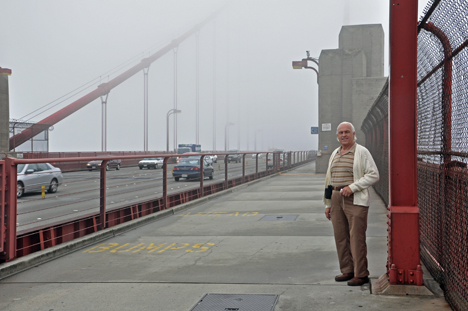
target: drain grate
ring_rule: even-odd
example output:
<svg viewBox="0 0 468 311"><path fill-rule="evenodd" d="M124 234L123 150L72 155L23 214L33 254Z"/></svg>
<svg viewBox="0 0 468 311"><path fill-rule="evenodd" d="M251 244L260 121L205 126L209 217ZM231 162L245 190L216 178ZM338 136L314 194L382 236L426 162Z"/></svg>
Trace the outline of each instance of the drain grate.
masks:
<svg viewBox="0 0 468 311"><path fill-rule="evenodd" d="M278 295L258 294L207 294L189 311L273 311L278 299Z"/></svg>
<svg viewBox="0 0 468 311"><path fill-rule="evenodd" d="M266 215L259 220L261 221L295 221L298 217L300 215Z"/></svg>

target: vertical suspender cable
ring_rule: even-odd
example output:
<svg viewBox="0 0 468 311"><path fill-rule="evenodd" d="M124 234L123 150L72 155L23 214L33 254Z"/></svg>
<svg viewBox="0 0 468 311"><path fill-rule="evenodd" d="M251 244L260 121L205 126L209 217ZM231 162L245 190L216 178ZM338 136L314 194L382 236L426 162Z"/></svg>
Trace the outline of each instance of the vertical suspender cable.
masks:
<svg viewBox="0 0 468 311"><path fill-rule="evenodd" d="M229 101L230 97L230 83L229 78L230 78L229 74L230 74L229 70L230 66L229 67L230 61L227 62L225 62L227 66L226 67L226 124L230 124L230 110L229 112L230 105ZM226 59L230 60L229 49L229 14L228 14L226 19L227 23L226 28ZM227 135L226 140L227 140L226 144L227 148L226 151L229 150L229 136L231 135ZM229 127L228 130L229 132Z"/></svg>
<svg viewBox="0 0 468 311"><path fill-rule="evenodd" d="M196 143L198 146L199 142L199 30L196 34Z"/></svg>
<svg viewBox="0 0 468 311"><path fill-rule="evenodd" d="M101 133L102 137L101 141L102 139L101 147L102 151L107 151L107 101L109 93L108 92L105 96L101 96L102 110L102 131Z"/></svg>
<svg viewBox="0 0 468 311"><path fill-rule="evenodd" d="M173 93L174 103L173 107L176 111L177 109L177 53L178 47L173 48L174 62L174 95ZM177 115L178 114L174 113L174 126L173 124L174 131L173 138L174 152L178 151L177 150Z"/></svg>
<svg viewBox="0 0 468 311"><path fill-rule="evenodd" d="M148 77L149 67L143 69L144 77L144 151L148 151Z"/></svg>
<svg viewBox="0 0 468 311"><path fill-rule="evenodd" d="M28 128L17 134L9 139L10 145L10 150L14 149L51 126L57 123L98 98L105 95L111 90L134 75L138 73L149 64L155 61L177 46L181 42L185 40L214 18L218 14L225 8L223 7L216 11L207 18L193 27L193 28L183 34L169 44L157 51L146 59L122 73L110 81L99 85L97 89L87 94L65 107L46 118L40 121L33 127Z"/></svg>
<svg viewBox="0 0 468 311"><path fill-rule="evenodd" d="M213 20L213 118L212 116L213 122L213 131L212 129L213 137L213 151L216 151L216 20Z"/></svg>
<svg viewBox="0 0 468 311"><path fill-rule="evenodd" d="M240 135L241 131L240 120L240 115L241 111L240 106L241 105L240 100L240 96L238 96L237 105L238 110L237 113L237 148L239 150L241 150L240 145ZM239 90L238 91L239 93Z"/></svg>

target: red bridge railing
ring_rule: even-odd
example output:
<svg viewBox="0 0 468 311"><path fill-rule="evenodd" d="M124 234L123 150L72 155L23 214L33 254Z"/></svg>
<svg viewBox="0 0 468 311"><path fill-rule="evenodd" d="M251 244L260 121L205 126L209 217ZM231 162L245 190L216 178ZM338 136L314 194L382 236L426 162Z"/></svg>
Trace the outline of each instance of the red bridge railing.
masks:
<svg viewBox="0 0 468 311"><path fill-rule="evenodd" d="M123 163L122 170L106 172L106 163L116 157L106 156L20 159L8 158L0 161L0 215L2 220L0 224L0 239L5 242L0 244L0 262L8 261L129 221L191 201L260 178L297 166L315 159L316 151L299 151L301 152L240 153L243 165L233 165L226 162L224 166L213 164L213 168L224 173L224 179L209 183L200 178L198 182L181 182L168 184L168 179L172 179L168 165L169 160L180 156L175 154L143 154L119 156ZM19 205L17 197L17 165L22 164L50 162L55 166L72 167L78 163L85 163L92 160L102 160L98 175L85 170L67 173L76 177L65 177L58 193L28 195L22 198ZM163 157L164 161L162 175L156 170L138 170L138 161L146 157ZM43 211L53 211L48 219L36 219L19 222L18 217L25 217L38 210ZM162 186L148 185L151 180L162 180ZM227 153L217 153L219 161L222 162ZM80 211L75 210L76 204L80 204ZM200 157L205 157L211 154L203 153ZM134 188L128 188L130 181ZM139 192L135 197L135 188ZM61 214L64 207L67 212ZM29 205L34 205L33 211Z"/></svg>

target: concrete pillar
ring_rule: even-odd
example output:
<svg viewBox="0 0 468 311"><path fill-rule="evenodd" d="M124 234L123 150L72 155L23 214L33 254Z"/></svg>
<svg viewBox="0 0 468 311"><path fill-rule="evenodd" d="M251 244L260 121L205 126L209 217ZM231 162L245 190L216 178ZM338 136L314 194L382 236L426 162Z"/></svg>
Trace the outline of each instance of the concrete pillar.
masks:
<svg viewBox="0 0 468 311"><path fill-rule="evenodd" d="M351 122L355 126L358 143L365 145L365 138L360 128L364 118L380 92L387 79L383 77L384 69L384 35L382 25L359 25L343 26L339 35L339 48L331 50L322 50L319 59L320 66L319 77L319 144L318 148L322 155L317 157L316 172L321 173L326 172L330 153L340 145L336 138L336 129L339 123L346 121Z"/></svg>
<svg viewBox="0 0 468 311"><path fill-rule="evenodd" d="M370 24L368 25L351 25L342 27L339 36L339 48L345 50L362 50L365 55L367 63L365 77L383 77L384 73L384 34L382 24Z"/></svg>
<svg viewBox="0 0 468 311"><path fill-rule="evenodd" d="M9 152L9 97L8 76L12 74L10 69L2 68L0 66L0 152L5 153Z"/></svg>

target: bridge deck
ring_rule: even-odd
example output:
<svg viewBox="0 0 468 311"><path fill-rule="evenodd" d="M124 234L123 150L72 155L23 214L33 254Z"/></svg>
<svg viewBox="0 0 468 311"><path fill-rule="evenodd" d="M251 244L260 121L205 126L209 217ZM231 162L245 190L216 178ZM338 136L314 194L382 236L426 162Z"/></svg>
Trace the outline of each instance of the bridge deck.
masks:
<svg viewBox="0 0 468 311"><path fill-rule="evenodd" d="M369 285L352 287L334 281L334 276L339 274L331 224L325 217L321 199L325 175L314 173L314 162L282 174L273 176L214 198L120 234L4 279L0 283L0 310L17 310L191 310L205 294L264 294L279 295L275 310L439 310L448 306L442 296L388 296L371 294ZM374 193L369 216L368 240L369 268L373 282L384 273L387 253L386 208ZM236 310L227 305L222 310Z"/></svg>

